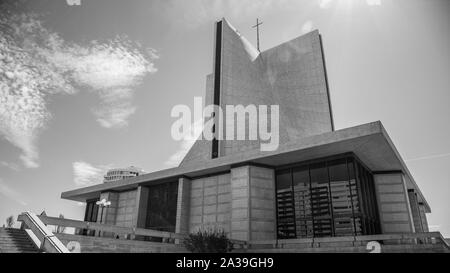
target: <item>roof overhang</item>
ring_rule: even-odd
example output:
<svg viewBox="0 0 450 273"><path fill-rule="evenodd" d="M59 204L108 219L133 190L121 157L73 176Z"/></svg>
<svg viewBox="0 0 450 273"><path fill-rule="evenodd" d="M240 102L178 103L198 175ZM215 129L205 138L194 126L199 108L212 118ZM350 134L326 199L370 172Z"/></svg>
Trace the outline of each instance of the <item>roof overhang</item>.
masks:
<svg viewBox="0 0 450 273"><path fill-rule="evenodd" d="M268 152L255 151L240 153L209 160L200 164L195 163L158 171L123 180L100 184L64 192L60 195L64 199L83 201L99 197L100 193L106 191L123 191L136 188L142 185L153 185L175 180L181 177L198 177L228 171L234 166L242 164L260 164L275 167L345 153L354 153L372 172L380 172L401 171L404 175L408 189L414 189L418 194L419 202L423 202L427 212L431 212L430 208L403 160L388 135L381 123L379 121L304 138L281 145L276 151Z"/></svg>

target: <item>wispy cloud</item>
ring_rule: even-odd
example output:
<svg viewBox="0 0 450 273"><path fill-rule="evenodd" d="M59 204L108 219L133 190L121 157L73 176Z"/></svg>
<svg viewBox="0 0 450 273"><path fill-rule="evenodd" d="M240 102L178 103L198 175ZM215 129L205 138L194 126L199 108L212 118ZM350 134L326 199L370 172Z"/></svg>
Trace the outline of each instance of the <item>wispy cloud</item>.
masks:
<svg viewBox="0 0 450 273"><path fill-rule="evenodd" d="M441 229L441 225L429 225L428 227L430 231L431 232L436 231L440 231Z"/></svg>
<svg viewBox="0 0 450 273"><path fill-rule="evenodd" d="M20 168L17 164L4 161L0 161L0 166L6 167L10 169L15 171L19 171L20 169Z"/></svg>
<svg viewBox="0 0 450 273"><path fill-rule="evenodd" d="M165 165L173 167L173 166L177 166L188 152L195 142L199 137L202 132L203 124L203 119L198 119L200 120L195 121L193 125L189 126L191 127L185 132L176 152L170 156L168 160L165 163Z"/></svg>
<svg viewBox="0 0 450 273"><path fill-rule="evenodd" d="M450 153L444 153L442 154L438 154L425 156L409 159L405 160L405 162L417 161L421 160L425 160L439 158L446 157L450 156Z"/></svg>
<svg viewBox="0 0 450 273"><path fill-rule="evenodd" d="M335 3L339 5L350 5L355 4L362 1L364 2L369 6L380 6L381 4L381 0L318 0L319 7L323 9L327 9L327 8L331 7L331 5Z"/></svg>
<svg viewBox="0 0 450 273"><path fill-rule="evenodd" d="M103 182L103 177L106 173L111 167L110 165L105 165L95 166L83 161L73 162L73 169L74 183L78 186L83 186L83 187L101 183Z"/></svg>
<svg viewBox="0 0 450 273"><path fill-rule="evenodd" d="M38 150L36 144L38 136L47 125L52 116L47 107L48 97L54 94L74 94L81 88L97 93L101 101L99 106L93 111L97 120L101 126L108 128L119 128L127 125L128 119L135 111L132 101L134 89L143 79L145 75L157 72L153 62L158 57L153 49L146 49L122 36L106 42L93 41L85 45L78 44L65 41L56 33L46 29L38 16L33 14L18 14L0 18L0 135L17 147L22 150L21 159L26 167L38 167Z"/></svg>
<svg viewBox="0 0 450 273"><path fill-rule="evenodd" d="M23 199L22 195L20 194L15 190L7 185L0 178L0 194L1 194L14 201L24 206L28 205L27 204Z"/></svg>

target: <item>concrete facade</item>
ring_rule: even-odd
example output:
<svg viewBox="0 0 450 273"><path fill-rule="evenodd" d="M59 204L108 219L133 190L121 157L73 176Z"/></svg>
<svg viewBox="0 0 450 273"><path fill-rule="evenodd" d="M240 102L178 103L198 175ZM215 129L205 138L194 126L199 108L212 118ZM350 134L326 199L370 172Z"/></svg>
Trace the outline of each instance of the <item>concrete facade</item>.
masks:
<svg viewBox="0 0 450 273"><path fill-rule="evenodd" d="M202 228L218 227L228 233L230 231L231 201L230 174L228 173L191 180L190 197L189 230L190 232L194 232Z"/></svg>
<svg viewBox="0 0 450 273"><path fill-rule="evenodd" d="M273 169L248 165L240 167L232 168L230 173L221 174L192 180L185 178L180 178L178 196L177 233L192 233L200 229L219 228L230 234L230 238L241 240L270 240L276 238L275 205L275 182Z"/></svg>
<svg viewBox="0 0 450 273"><path fill-rule="evenodd" d="M413 218L406 185L404 179L404 175L400 172L394 172L396 173L375 174L374 179L380 217L382 233L400 233L415 232Z"/></svg>
<svg viewBox="0 0 450 273"><path fill-rule="evenodd" d="M322 49L321 38L318 31L314 31L260 53L227 21L224 18L221 22L221 32L214 35L220 35L220 39L216 38L213 68L218 60L216 54L220 54L220 74L216 75L217 70L207 76L205 105L214 104L215 81L220 81L220 105L224 110L227 105L279 105L280 113L280 143L285 143L304 137L332 131L334 128L332 118L325 64ZM234 129L235 140L219 140L219 156L224 156L247 150L258 150L260 146L260 140L236 140L237 134ZM206 160L211 157L211 141L200 140L193 146L180 165ZM224 136L230 128L228 123L224 128ZM248 139L248 130L245 134L245 139ZM251 124L247 115L246 123ZM216 43L220 41L220 48Z"/></svg>
<svg viewBox="0 0 450 273"><path fill-rule="evenodd" d="M187 178L183 177L179 179L177 201L177 207L176 226L175 233L188 234L190 230L190 224L189 219L190 221L191 187L191 180Z"/></svg>
<svg viewBox="0 0 450 273"><path fill-rule="evenodd" d="M105 192L100 195L100 200L104 199L110 201L111 205L107 207L102 208L102 207L99 208L99 212L97 218L97 222L107 224L111 224L124 227L130 227L137 226L136 212L140 209L136 206L137 198L137 194L138 190L129 190L131 191L117 192Z"/></svg>
<svg viewBox="0 0 450 273"><path fill-rule="evenodd" d="M149 206L149 187L178 180L175 232L183 234L193 233L202 228L221 228L233 239L249 241L264 241L277 239L277 223L276 170L289 165L345 154L351 154L358 158L373 175L376 199L382 234L421 232L429 231L426 216L431 210L419 188L380 121L334 131L320 34L317 30L263 52L258 52L225 20L221 20L220 40L216 35L215 40L220 42L220 63L218 70L207 76L205 104L212 104L219 94L220 105L280 104L280 146L276 151L260 152L258 141L218 141L219 153L217 157L212 158L212 142L203 140L196 142L178 167L159 171L123 180L83 188L62 193L62 198L81 201L97 198L111 201L111 207L105 208L103 214L99 212L97 222L127 227L145 227L147 216L152 212Z"/></svg>
<svg viewBox="0 0 450 273"><path fill-rule="evenodd" d="M276 217L275 213L276 209L275 198L275 182L274 169L259 167L249 165L231 169L231 197L232 201L231 210L231 226L230 237L234 239L247 241L270 240L276 239Z"/></svg>

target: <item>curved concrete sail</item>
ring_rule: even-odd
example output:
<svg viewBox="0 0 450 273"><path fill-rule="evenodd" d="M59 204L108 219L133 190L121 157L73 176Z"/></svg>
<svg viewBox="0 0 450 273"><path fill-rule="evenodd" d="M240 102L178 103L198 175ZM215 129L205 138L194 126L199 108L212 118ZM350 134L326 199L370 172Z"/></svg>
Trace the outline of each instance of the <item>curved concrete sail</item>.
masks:
<svg viewBox="0 0 450 273"><path fill-rule="evenodd" d="M334 131L325 65L320 34L317 30L306 34L260 53L257 49L226 20L222 18L216 25L213 73L207 77L205 105L214 104L221 106L224 111L227 105L269 105L279 105L279 142L281 146L285 143L313 135ZM212 141L200 140L195 143L180 165L202 161L239 152L260 149L261 140L248 140L248 116L247 118L247 131L244 140L224 140ZM226 135L226 124L222 134ZM224 112L224 121L227 116Z"/></svg>
<svg viewBox="0 0 450 273"><path fill-rule="evenodd" d="M224 18L223 17L223 21L227 23L228 27L232 29L240 39L245 50L249 56L250 60L253 61L258 57L260 53L244 36Z"/></svg>

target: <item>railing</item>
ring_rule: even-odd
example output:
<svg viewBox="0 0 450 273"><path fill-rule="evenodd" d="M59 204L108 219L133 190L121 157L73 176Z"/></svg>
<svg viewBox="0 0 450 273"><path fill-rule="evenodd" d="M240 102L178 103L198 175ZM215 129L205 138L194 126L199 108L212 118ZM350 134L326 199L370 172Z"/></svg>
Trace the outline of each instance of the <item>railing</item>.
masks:
<svg viewBox="0 0 450 273"><path fill-rule="evenodd" d="M178 243L186 237L184 235L176 233L139 228L133 228L116 226L114 225L104 224L67 219L55 217L43 216L38 216L40 220L44 223L48 225L52 225L64 227L71 227L79 229L93 230L103 234L112 234L112 237L116 238L117 236L122 239L135 238L138 236L150 237L155 238L161 238L165 242L169 242Z"/></svg>
<svg viewBox="0 0 450 273"><path fill-rule="evenodd" d="M24 212L18 216L17 220L22 222L22 229L30 229L33 234L35 235L39 242L35 242L36 245L41 251L51 253L70 253L67 249L51 231L49 231L45 224L33 213L29 212Z"/></svg>
<svg viewBox="0 0 450 273"><path fill-rule="evenodd" d="M45 216L37 216L44 224L65 227L95 231L99 233L110 233L115 239L118 235L122 239L127 239L134 238L139 241L139 236L144 237L161 238L163 242L179 244L186 238L186 235L182 234L163 231L139 228L120 227L114 225L104 224L74 220L62 218ZM245 241L232 239L231 242L235 249L243 249L247 248L247 242Z"/></svg>
<svg viewBox="0 0 450 273"><path fill-rule="evenodd" d="M368 242L375 241L385 244L393 243L422 244L442 244L450 250L450 246L443 237L440 232L425 232L423 233L413 233L391 234L380 234L376 235L354 236L336 237L318 238L289 239L285 239L260 241L252 241L248 243L248 247L259 246L269 246L275 248L283 248L295 245L302 245L306 248L313 248L320 247L334 243L346 243L352 246L361 246L367 244Z"/></svg>

